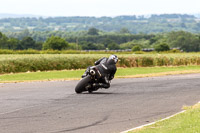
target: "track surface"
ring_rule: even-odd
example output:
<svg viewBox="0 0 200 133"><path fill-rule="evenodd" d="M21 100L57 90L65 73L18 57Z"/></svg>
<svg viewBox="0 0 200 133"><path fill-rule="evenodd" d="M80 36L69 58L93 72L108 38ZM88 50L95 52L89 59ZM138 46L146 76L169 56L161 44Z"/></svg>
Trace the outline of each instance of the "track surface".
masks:
<svg viewBox="0 0 200 133"><path fill-rule="evenodd" d="M182 75L146 78L120 79L114 79L109 90L100 90L92 94L84 93L86 94L75 94L74 88L78 81L61 81L43 82L21 83L14 83L0 84L0 133L63 133L67 132L72 133L118 133L125 130L160 119L181 111L182 105L192 105L200 101L200 74L191 74L187 75Z"/></svg>

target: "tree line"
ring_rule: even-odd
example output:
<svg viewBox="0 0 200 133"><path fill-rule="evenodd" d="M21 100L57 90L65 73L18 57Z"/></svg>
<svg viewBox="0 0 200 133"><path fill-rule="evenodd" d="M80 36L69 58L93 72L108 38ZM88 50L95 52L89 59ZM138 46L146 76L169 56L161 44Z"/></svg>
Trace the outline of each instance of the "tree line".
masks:
<svg viewBox="0 0 200 133"><path fill-rule="evenodd" d="M79 34L67 36L63 36L63 34L52 34L45 37L45 40L37 40L33 38L35 34L27 33L23 35L25 36L20 36L19 38L7 36L7 35L0 32L0 49L23 50L29 49L44 50L50 49L57 50L65 50L69 49L74 50L108 50L131 49L134 51L139 51L146 48L152 48L158 51L166 51L170 49L175 48L188 52L196 52L200 51L200 34L195 34L190 32L182 31L174 31L166 33L152 34L133 34L128 32L127 29L122 29L127 32L116 33L104 32L103 33L99 30L95 28L90 28L89 30ZM39 32L38 37L40 34L44 34L41 32Z"/></svg>
<svg viewBox="0 0 200 133"><path fill-rule="evenodd" d="M130 33L138 34L139 33L154 33L167 32L183 30L195 33L199 33L200 29L200 20L192 15L182 14L160 14L162 15L140 16L134 16L136 15L128 16L105 17L57 17L41 18L43 17L37 18L8 18L0 19L0 30L4 32L15 32L22 31L26 29L28 29L32 31L41 31L39 32L46 31L65 31L63 32L70 31L83 31L87 30L92 27L95 27L103 31L110 32L118 32L122 29L125 28L129 29Z"/></svg>

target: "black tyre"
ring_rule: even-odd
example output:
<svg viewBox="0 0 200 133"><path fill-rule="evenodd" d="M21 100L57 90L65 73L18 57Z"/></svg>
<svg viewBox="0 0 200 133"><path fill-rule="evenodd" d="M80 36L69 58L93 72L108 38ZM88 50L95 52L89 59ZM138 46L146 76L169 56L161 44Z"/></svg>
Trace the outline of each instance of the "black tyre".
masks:
<svg viewBox="0 0 200 133"><path fill-rule="evenodd" d="M85 88L91 80L91 76L89 75L85 77L79 81L75 88L75 92L78 93L82 93L83 91L87 91Z"/></svg>

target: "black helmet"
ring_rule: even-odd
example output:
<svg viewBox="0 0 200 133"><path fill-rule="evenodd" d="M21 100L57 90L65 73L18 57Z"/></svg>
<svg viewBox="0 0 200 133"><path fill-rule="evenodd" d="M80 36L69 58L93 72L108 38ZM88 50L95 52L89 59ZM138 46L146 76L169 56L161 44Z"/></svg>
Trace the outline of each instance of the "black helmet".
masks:
<svg viewBox="0 0 200 133"><path fill-rule="evenodd" d="M112 62L116 64L118 61L118 57L115 55L110 55L109 59L108 57L108 62L112 63L110 62Z"/></svg>

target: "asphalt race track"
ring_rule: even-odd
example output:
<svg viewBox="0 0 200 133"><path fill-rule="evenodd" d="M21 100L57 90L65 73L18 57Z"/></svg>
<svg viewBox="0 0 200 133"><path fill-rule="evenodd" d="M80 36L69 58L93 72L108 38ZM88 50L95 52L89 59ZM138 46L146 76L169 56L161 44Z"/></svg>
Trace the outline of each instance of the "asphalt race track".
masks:
<svg viewBox="0 0 200 133"><path fill-rule="evenodd" d="M19 83L12 83L0 84L0 132L3 133L80 133L116 133L161 119L181 111L182 107L185 105L192 105L200 101L200 74L189 74L185 75L181 75L157 77L142 78L116 79L112 80L111 88L107 90L103 89L91 94L86 93L82 94L77 94L74 92L74 88L78 81L57 81L41 82Z"/></svg>

